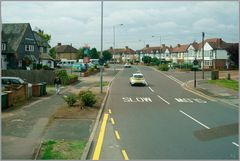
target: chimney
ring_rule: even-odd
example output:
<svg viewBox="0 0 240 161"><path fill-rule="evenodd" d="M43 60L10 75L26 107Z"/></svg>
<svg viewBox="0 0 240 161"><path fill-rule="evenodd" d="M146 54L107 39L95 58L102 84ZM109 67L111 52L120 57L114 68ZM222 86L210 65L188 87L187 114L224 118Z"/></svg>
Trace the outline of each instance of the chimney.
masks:
<svg viewBox="0 0 240 161"><path fill-rule="evenodd" d="M177 47L180 47L180 44L178 44Z"/></svg>
<svg viewBox="0 0 240 161"><path fill-rule="evenodd" d="M172 48L172 45L170 45L170 48Z"/></svg>
<svg viewBox="0 0 240 161"><path fill-rule="evenodd" d="M162 47L165 47L165 44L162 44Z"/></svg>
<svg viewBox="0 0 240 161"><path fill-rule="evenodd" d="M126 49L128 49L128 46L125 46Z"/></svg>
<svg viewBox="0 0 240 161"><path fill-rule="evenodd" d="M148 45L147 43L146 48L149 48L149 44Z"/></svg>
<svg viewBox="0 0 240 161"><path fill-rule="evenodd" d="M113 47L111 45L110 49L113 50Z"/></svg>
<svg viewBox="0 0 240 161"><path fill-rule="evenodd" d="M57 43L57 46L61 46L61 43Z"/></svg>

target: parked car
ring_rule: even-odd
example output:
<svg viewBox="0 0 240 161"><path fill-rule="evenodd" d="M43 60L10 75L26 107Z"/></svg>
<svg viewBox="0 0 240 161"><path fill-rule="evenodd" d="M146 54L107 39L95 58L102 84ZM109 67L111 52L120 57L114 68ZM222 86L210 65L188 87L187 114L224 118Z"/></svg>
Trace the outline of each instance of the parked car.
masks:
<svg viewBox="0 0 240 161"><path fill-rule="evenodd" d="M82 72L86 70L86 65L82 63L74 63L72 66L72 70L76 72Z"/></svg>
<svg viewBox="0 0 240 161"><path fill-rule="evenodd" d="M144 74L139 73L135 73L131 75L133 76L130 77L130 82L131 86L136 85L144 85L145 86L147 84L143 75Z"/></svg>
<svg viewBox="0 0 240 161"><path fill-rule="evenodd" d="M131 64L127 63L123 66L126 68L131 68Z"/></svg>
<svg viewBox="0 0 240 161"><path fill-rule="evenodd" d="M28 83L22 79L18 77L1 77L2 87L2 88L6 88L5 87L12 84L13 85L22 85L27 83L28 85L28 87L32 87L32 84L30 83Z"/></svg>

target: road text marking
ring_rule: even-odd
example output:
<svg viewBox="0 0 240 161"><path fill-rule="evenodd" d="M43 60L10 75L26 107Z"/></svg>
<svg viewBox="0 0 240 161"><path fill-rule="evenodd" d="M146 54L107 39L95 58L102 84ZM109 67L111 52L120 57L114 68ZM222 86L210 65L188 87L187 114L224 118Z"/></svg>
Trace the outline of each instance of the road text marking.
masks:
<svg viewBox="0 0 240 161"><path fill-rule="evenodd" d="M124 160L129 160L128 156L125 150L122 150L122 154L124 158Z"/></svg>
<svg viewBox="0 0 240 161"><path fill-rule="evenodd" d="M112 125L116 124L115 123L114 119L112 117L111 119Z"/></svg>
<svg viewBox="0 0 240 161"><path fill-rule="evenodd" d="M143 103L147 103L152 102L151 98L147 97L137 97L134 99L133 99L129 97L124 97L122 98L124 102L130 102L137 103L138 102Z"/></svg>
<svg viewBox="0 0 240 161"><path fill-rule="evenodd" d="M164 101L165 103L170 104L170 103L161 97L162 96L157 95L160 99Z"/></svg>
<svg viewBox="0 0 240 161"><path fill-rule="evenodd" d="M154 91L151 87L148 87L153 93Z"/></svg>
<svg viewBox="0 0 240 161"><path fill-rule="evenodd" d="M117 139L120 140L120 136L117 130L115 130L115 134Z"/></svg>
<svg viewBox="0 0 240 161"><path fill-rule="evenodd" d="M234 142L233 142L231 143L233 144L238 147L240 146L236 143Z"/></svg>
<svg viewBox="0 0 240 161"><path fill-rule="evenodd" d="M93 156L93 160L99 160L100 155L103 141L105 130L108 118L108 114L104 114L104 116L100 131L97 143Z"/></svg>
<svg viewBox="0 0 240 161"><path fill-rule="evenodd" d="M199 121L195 119L181 110L179 110L180 112L188 117L198 123L204 127L208 129L210 129L210 128Z"/></svg>

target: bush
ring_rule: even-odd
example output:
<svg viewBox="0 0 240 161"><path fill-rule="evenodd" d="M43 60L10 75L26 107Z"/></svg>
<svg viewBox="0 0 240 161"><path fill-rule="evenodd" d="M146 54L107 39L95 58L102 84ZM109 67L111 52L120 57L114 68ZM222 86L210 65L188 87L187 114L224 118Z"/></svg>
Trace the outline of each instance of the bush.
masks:
<svg viewBox="0 0 240 161"><path fill-rule="evenodd" d="M69 79L73 79L78 78L78 76L74 74L69 74L68 77Z"/></svg>
<svg viewBox="0 0 240 161"><path fill-rule="evenodd" d="M168 64L160 64L159 66L159 70L162 71L168 71L169 69Z"/></svg>
<svg viewBox="0 0 240 161"><path fill-rule="evenodd" d="M49 70L51 68L49 66L45 65L42 67L44 70Z"/></svg>
<svg viewBox="0 0 240 161"><path fill-rule="evenodd" d="M87 90L88 91L81 91L78 96L81 101L82 102L84 106L88 106L91 107L96 103L96 99L95 94L94 95L91 91Z"/></svg>
<svg viewBox="0 0 240 161"><path fill-rule="evenodd" d="M61 70L56 70L56 74L59 78L60 77L61 80L63 85L68 85L69 83L69 77L66 70L63 70L59 69Z"/></svg>
<svg viewBox="0 0 240 161"><path fill-rule="evenodd" d="M93 67L92 67L88 69L89 72L93 72L95 68Z"/></svg>
<svg viewBox="0 0 240 161"><path fill-rule="evenodd" d="M70 107L74 105L76 103L77 99L75 94L70 94L66 96L64 96L65 103L66 101L69 106Z"/></svg>
<svg viewBox="0 0 240 161"><path fill-rule="evenodd" d="M37 69L42 69L43 68L42 64L38 64L36 65Z"/></svg>

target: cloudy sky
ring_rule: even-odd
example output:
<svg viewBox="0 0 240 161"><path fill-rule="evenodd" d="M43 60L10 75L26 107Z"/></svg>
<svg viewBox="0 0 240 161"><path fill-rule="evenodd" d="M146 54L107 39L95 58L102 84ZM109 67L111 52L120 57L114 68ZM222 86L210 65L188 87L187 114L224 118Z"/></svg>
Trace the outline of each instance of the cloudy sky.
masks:
<svg viewBox="0 0 240 161"><path fill-rule="evenodd" d="M116 48L121 48L127 46L135 50L143 48L147 43L151 46L159 46L160 43L168 45L184 44L193 42L194 40L201 41L201 32L204 31L206 38L211 38L218 37L228 42L239 42L239 1L204 1L192 2L154 1L150 2L136 1L130 1L116 2L106 1L104 4L104 43L103 48L106 49L113 45L113 26L115 26L116 42ZM87 44L100 50L101 12L101 1L75 1L69 2L65 1L53 2L35 2L37 1L13 2L8 2L2 2L1 9L2 23L30 23L33 30L39 28L52 36L50 45L55 46L59 41L63 44L71 44L77 48L81 47ZM123 24L121 27L119 24Z"/></svg>

